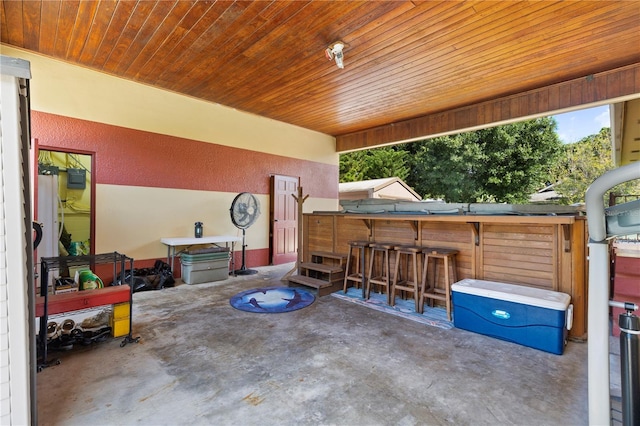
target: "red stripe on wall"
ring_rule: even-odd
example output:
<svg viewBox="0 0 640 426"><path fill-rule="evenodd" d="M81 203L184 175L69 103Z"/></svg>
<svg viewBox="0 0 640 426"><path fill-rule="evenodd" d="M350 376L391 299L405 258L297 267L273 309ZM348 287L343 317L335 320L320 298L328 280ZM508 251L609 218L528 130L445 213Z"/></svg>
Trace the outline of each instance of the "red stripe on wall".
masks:
<svg viewBox="0 0 640 426"><path fill-rule="evenodd" d="M79 150L95 152L95 169L92 174L98 184L105 184L230 192L250 192L258 194L270 194L269 179L272 174L298 176L305 193L318 198L338 198L338 166L192 140L40 112L32 110L32 137L37 138L41 146L56 149Z"/></svg>

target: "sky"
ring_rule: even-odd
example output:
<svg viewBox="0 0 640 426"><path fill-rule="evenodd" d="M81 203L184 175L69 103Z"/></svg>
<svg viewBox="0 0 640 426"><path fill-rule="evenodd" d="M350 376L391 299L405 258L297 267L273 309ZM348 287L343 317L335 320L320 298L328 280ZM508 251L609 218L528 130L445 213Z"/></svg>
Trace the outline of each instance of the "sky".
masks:
<svg viewBox="0 0 640 426"><path fill-rule="evenodd" d="M560 139L563 143L574 143L585 137L598 133L604 127L610 127L609 105L602 106L552 116L557 120L557 132Z"/></svg>

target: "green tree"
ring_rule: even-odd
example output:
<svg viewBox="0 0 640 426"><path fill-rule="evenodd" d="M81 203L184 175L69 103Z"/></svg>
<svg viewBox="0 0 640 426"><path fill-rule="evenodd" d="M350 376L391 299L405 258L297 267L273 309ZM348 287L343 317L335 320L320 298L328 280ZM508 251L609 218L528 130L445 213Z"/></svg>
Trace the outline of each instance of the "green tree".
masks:
<svg viewBox="0 0 640 426"><path fill-rule="evenodd" d="M564 152L561 160L556 167L555 174L558 183L555 187L556 192L562 195L562 202L568 204L583 203L587 188L599 177L614 167L611 148L611 137L609 128L602 128L598 134L586 137L575 143L564 146ZM636 181L631 181L617 186L610 191L619 194L640 194L640 183Z"/></svg>
<svg viewBox="0 0 640 426"><path fill-rule="evenodd" d="M494 202L523 203L527 202L531 193L545 185L561 150L562 145L555 131L556 124L553 118L540 118L523 122L419 142L418 148L409 148L413 151L411 173L408 183L426 197L443 198L449 202Z"/></svg>
<svg viewBox="0 0 640 426"><path fill-rule="evenodd" d="M479 146L474 144L467 145L462 135L435 138L427 141L417 142L412 145L411 166L411 171L406 182L426 198L443 199L450 202L461 200L477 199L480 195L474 176L474 168L469 160L473 158L477 158L480 154Z"/></svg>
<svg viewBox="0 0 640 426"><path fill-rule="evenodd" d="M482 130L394 146L355 152L340 156L340 182L346 182L396 176L404 180L425 198L441 198L449 202L492 202L527 203L531 194L553 180L553 173L559 155L562 151L562 145L556 133L556 122L552 117L546 117Z"/></svg>
<svg viewBox="0 0 640 426"><path fill-rule="evenodd" d="M381 178L392 177L398 177L405 180L409 172L407 162L408 154L405 150L394 147L383 147L374 149L348 153L340 155L340 182L351 182Z"/></svg>

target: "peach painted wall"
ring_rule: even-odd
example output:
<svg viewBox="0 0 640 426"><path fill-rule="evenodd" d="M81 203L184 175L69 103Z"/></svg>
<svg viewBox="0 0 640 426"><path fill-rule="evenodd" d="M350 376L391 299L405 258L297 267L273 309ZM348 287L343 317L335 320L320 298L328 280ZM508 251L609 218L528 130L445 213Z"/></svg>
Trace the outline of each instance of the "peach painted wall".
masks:
<svg viewBox="0 0 640 426"><path fill-rule="evenodd" d="M257 195L262 207L262 216L247 232L247 263L249 267L266 265L268 261L269 178L273 174L299 176L304 192L310 196L303 206L306 213L316 210L336 210L338 206L338 158L333 137L117 78L2 45L2 54L30 60L33 77L31 83L32 135L42 147L92 152L95 156L95 169L92 176L96 183L96 252L120 251L136 259L136 265L166 256L166 247L159 242L161 237L192 236L194 221L204 221L204 235L241 235L241 231L233 226L229 217L229 205L238 192L248 191Z"/></svg>

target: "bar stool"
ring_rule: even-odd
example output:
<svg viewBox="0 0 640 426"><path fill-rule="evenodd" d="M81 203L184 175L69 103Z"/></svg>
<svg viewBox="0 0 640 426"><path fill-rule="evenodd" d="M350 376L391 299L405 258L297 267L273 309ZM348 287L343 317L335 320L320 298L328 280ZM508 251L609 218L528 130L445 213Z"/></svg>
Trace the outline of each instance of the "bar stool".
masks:
<svg viewBox="0 0 640 426"><path fill-rule="evenodd" d="M393 250L394 245L386 243L370 243L370 257L368 279L365 299L369 299L372 284L385 288L387 293L387 303L391 305L391 291L390 251ZM381 258L380 267L374 272L374 265L377 258Z"/></svg>
<svg viewBox="0 0 640 426"><path fill-rule="evenodd" d="M410 291L413 295L415 303L415 311L418 312L419 308L419 275L418 254L422 254L422 247L414 246L395 246L396 258L393 282L391 292L391 306L395 305L396 290ZM404 278L401 278L401 264L404 256L406 264L406 274ZM410 265L412 268L412 277L410 273Z"/></svg>
<svg viewBox="0 0 640 426"><path fill-rule="evenodd" d="M429 247L431 248L423 248L423 253L425 254L422 278L419 310L420 314L424 312L424 303L425 299L429 300L430 306L433 306L433 300L440 300L445 302L448 320L451 321L451 285L457 281L455 256L459 251L454 249L438 248ZM438 278L436 273L438 260L443 260L444 278L444 288L437 288ZM433 267L430 266L433 260ZM429 283L430 276L432 278Z"/></svg>
<svg viewBox="0 0 640 426"><path fill-rule="evenodd" d="M359 283L362 286L364 294L364 277L366 252L370 244L368 241L349 241L349 248L345 270L344 287L343 291L346 295L350 280L354 283L354 287L358 288ZM355 268L351 269L351 258L355 253Z"/></svg>

